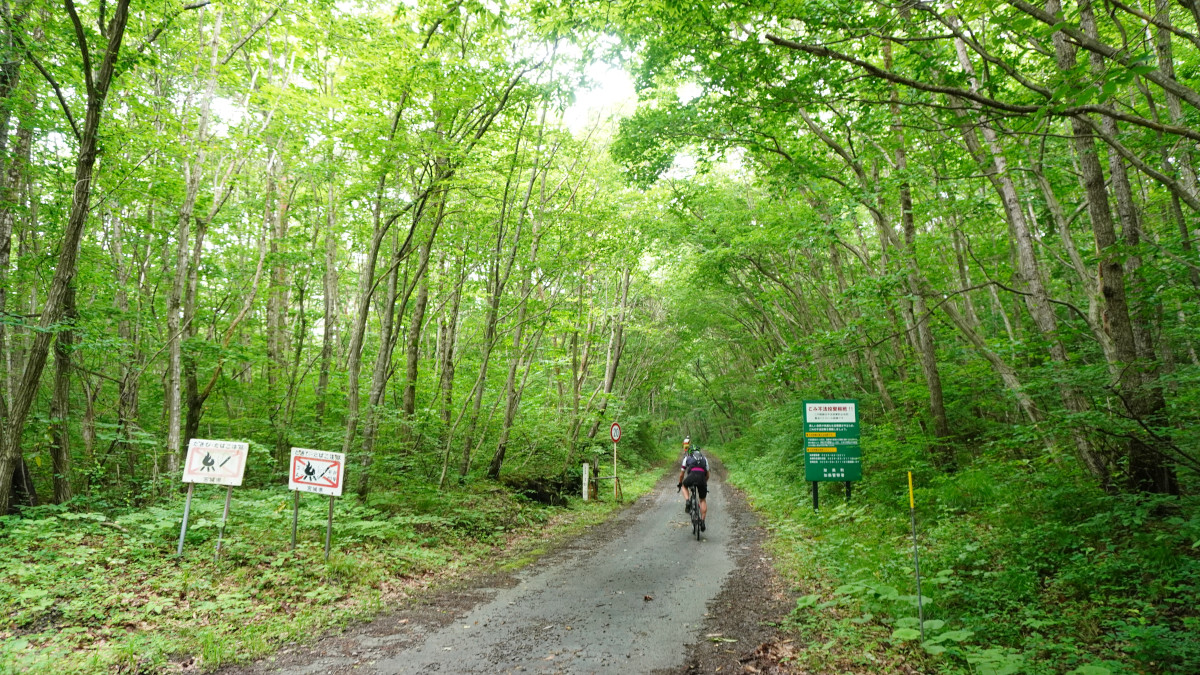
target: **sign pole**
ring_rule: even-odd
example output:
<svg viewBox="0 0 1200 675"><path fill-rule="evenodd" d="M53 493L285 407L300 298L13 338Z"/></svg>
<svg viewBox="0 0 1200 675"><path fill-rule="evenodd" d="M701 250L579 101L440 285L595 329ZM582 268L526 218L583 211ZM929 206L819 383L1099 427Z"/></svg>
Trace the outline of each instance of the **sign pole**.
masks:
<svg viewBox="0 0 1200 675"><path fill-rule="evenodd" d="M232 491L232 486L228 486L224 507L223 515L218 535L218 539L214 553L214 563L218 561L222 540L229 514Z"/></svg>
<svg viewBox="0 0 1200 675"><path fill-rule="evenodd" d="M613 442L613 473L612 477L614 482L614 501L619 503L621 499L621 495L617 467L617 446L621 436L621 428L617 422L613 422L610 428L610 437Z"/></svg>
<svg viewBox="0 0 1200 675"><path fill-rule="evenodd" d="M193 492L194 487L194 483L188 483L188 488L186 498L180 535L177 550L177 556L181 557L187 528Z"/></svg>
<svg viewBox="0 0 1200 675"><path fill-rule="evenodd" d="M299 491L294 489L293 510L293 519L291 533L291 550L294 551L296 547L297 539L298 514L299 498Z"/></svg>
<svg viewBox="0 0 1200 675"><path fill-rule="evenodd" d="M814 511L819 511L819 500L818 481L812 481L812 491L813 507Z"/></svg>
<svg viewBox="0 0 1200 675"><path fill-rule="evenodd" d="M613 459L613 464L614 494L614 500L619 500L617 470L617 442L614 440Z"/></svg>
<svg viewBox="0 0 1200 675"><path fill-rule="evenodd" d="M914 552L914 558L918 604L919 620L921 636L923 643L925 638L923 623L923 604L919 566L919 559L915 518L915 503L913 491L912 475L910 470L908 473L908 480L910 503L910 519L912 532Z"/></svg>
<svg viewBox="0 0 1200 675"><path fill-rule="evenodd" d="M845 499L848 504L851 498L852 488L852 481L845 481Z"/></svg>
<svg viewBox="0 0 1200 675"><path fill-rule="evenodd" d="M589 498L589 474L590 464L587 462L583 462L582 467L582 499L585 503Z"/></svg>
<svg viewBox="0 0 1200 675"><path fill-rule="evenodd" d="M326 536L325 541L325 561L328 562L330 552L332 527L334 512L335 497L332 494L329 499L329 507Z"/></svg>

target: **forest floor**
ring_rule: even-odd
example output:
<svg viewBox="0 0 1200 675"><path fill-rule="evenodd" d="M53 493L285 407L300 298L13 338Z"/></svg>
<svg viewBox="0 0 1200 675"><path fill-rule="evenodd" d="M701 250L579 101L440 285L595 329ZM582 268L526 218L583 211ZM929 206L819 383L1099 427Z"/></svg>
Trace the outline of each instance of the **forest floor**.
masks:
<svg viewBox="0 0 1200 675"><path fill-rule="evenodd" d="M710 495L709 529L701 542L693 539L670 475L628 509L558 545L527 568L473 574L431 591L417 594L372 621L310 641L297 641L257 664L219 671L228 675L259 675L267 673L416 672L578 672L733 673L786 672L778 661L789 649L774 626L795 603L762 548L765 534L742 494L724 481L724 470L717 468Z"/></svg>

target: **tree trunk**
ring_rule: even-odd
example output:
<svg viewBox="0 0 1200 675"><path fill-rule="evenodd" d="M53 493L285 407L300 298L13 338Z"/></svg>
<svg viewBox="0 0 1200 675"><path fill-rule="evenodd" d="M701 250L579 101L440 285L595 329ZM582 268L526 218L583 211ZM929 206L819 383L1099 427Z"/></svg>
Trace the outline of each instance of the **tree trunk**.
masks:
<svg viewBox="0 0 1200 675"><path fill-rule="evenodd" d="M323 327L319 377L315 394L315 424L319 429L322 425L326 409L326 397L333 352L336 323L338 280L336 263L337 259L337 241L335 230L337 219L335 200L334 181L330 180L328 187L328 198L324 244L323 305Z"/></svg>
<svg viewBox="0 0 1200 675"><path fill-rule="evenodd" d="M537 173L535 168L529 183L513 237L512 248L506 263L503 259L505 233L504 224L507 213L510 208L509 197L513 177L520 154L520 143L527 117L522 119L506 183L499 221L500 225L494 248L489 277L489 303L483 336L480 374L472 394L474 398L464 441L462 459L459 471L461 481L469 471L475 431L481 410L489 363L496 339L496 330L499 314L499 307L519 248L525 215Z"/></svg>
<svg viewBox="0 0 1200 675"><path fill-rule="evenodd" d="M432 235L420 249L418 271L419 279L414 281L418 286L407 342L406 365L406 380L402 398L402 412L409 425L415 424L416 396L417 380L419 372L420 342L428 301L428 276L426 272L434 239ZM433 228L435 234L444 216L446 195L443 191L438 200L438 205ZM410 439L414 437L410 426L406 436Z"/></svg>
<svg viewBox="0 0 1200 675"><path fill-rule="evenodd" d="M601 400L592 426L588 434L588 439L594 439L598 431L609 403L609 399L613 389L624 347L624 336L623 332L626 316L628 296L631 280L631 269L626 267L622 272L619 284L620 296L618 313L613 323L606 361L605 377L603 383Z"/></svg>
<svg viewBox="0 0 1200 675"><path fill-rule="evenodd" d="M441 354L440 395L441 419L445 435L443 441L444 450L443 465L439 482L439 489L443 489L448 471L451 453L453 434L451 423L453 400L453 390L455 371L455 353L462 288L467 275L466 262L467 253L464 246L457 282L452 295L450 311L441 321Z"/></svg>
<svg viewBox="0 0 1200 675"><path fill-rule="evenodd" d="M128 19L129 0L118 0L105 32L108 40L98 72L86 74L93 83L88 92L83 127L79 134L79 150L76 157L71 208L39 323L29 346L23 374L11 400L7 424L3 424L3 436L0 440L0 513L5 513L12 493L14 472L21 463L20 446L26 420L34 399L49 352L52 329L62 316L66 294L77 271L78 254L88 215L101 116L112 79Z"/></svg>
<svg viewBox="0 0 1200 675"><path fill-rule="evenodd" d="M1121 368L1116 388L1129 414L1149 424L1155 424L1153 405L1142 392L1142 376L1137 367L1138 353L1126 295L1125 276L1104 178L1090 125L1084 120L1071 118L1072 139L1079 164L1080 177L1085 189L1099 264L1099 286L1104 302L1104 324L1112 338L1115 354ZM1132 489L1152 492L1175 493L1178 489L1173 469L1154 448L1136 436L1127 442L1128 473L1127 482ZM1074 48L1059 30L1053 36L1058 66L1063 72L1072 70L1076 64ZM1053 15L1061 15L1059 0L1046 0L1046 11Z"/></svg>
<svg viewBox="0 0 1200 675"><path fill-rule="evenodd" d="M176 234L175 274L169 299L167 329L169 344L169 356L166 401L168 421L166 452L168 460L168 472L173 474L179 471L183 440L181 436L183 362L182 345L185 335L182 316L187 282L190 273L188 249L189 233L203 173L207 152L207 129L216 85L220 34L223 12L217 11L209 44L209 69L206 87L199 104L199 119L194 139L195 152L185 162L185 195L178 214Z"/></svg>
<svg viewBox="0 0 1200 675"><path fill-rule="evenodd" d="M1066 367L1068 363L1068 353L1058 334L1058 322L1040 271L1034 247L1033 238L996 132L990 123L982 121L977 125L986 143L986 151L979 144L974 130L967 127L960 129L969 150L982 165L1000 199L1014 242L1019 275L1029 293L1024 297L1026 305L1042 337L1047 341L1051 359ZM1078 456L1093 477L1105 488L1109 488L1110 476L1107 464L1084 432L1077 427L1072 427L1070 431ZM1066 382L1059 382L1059 392L1065 408L1074 415L1085 414L1090 408L1087 401L1076 389ZM979 85L964 42L958 38L955 42L959 62L970 83L970 90L978 91ZM1039 419L1030 418L1036 425Z"/></svg>
<svg viewBox="0 0 1200 675"><path fill-rule="evenodd" d="M488 477L493 480L498 480L501 467L504 460L512 425L515 420L521 393L516 388L516 376L524 356L523 341L528 304L528 296L531 292L533 268L536 264L540 237L537 220L532 223L532 242L530 258L524 271L518 303L516 323L513 333L512 352L504 390L506 398L505 412L496 448L488 470Z"/></svg>
<svg viewBox="0 0 1200 675"><path fill-rule="evenodd" d="M64 301L63 320L66 325L58 332L55 342L55 373L50 413L51 423L51 442L50 451L52 460L54 503L61 504L72 498L71 480L70 413L70 375L74 335L73 323L77 319L74 284L67 289Z"/></svg>
<svg viewBox="0 0 1200 675"><path fill-rule="evenodd" d="M361 470L358 477L357 492L360 499L365 499L369 491L369 469L373 462L374 448L378 426L378 407L381 403L389 370L394 343L393 323L395 316L395 308L399 293L398 283L399 275L399 256L401 252L398 235L393 235L393 263L390 267L387 278L387 293L377 312L380 318L380 343L372 375L371 386L368 395L368 404L362 442Z"/></svg>
<svg viewBox="0 0 1200 675"><path fill-rule="evenodd" d="M892 132L896 143L894 154L896 171L901 177L899 188L902 224L904 233L904 253L907 270L906 278L911 301L904 303L906 319L915 333L912 337L926 381L935 437L932 450L936 462L945 470L952 470L955 466L954 451L948 440L950 433L944 405L943 392L936 357L936 351L924 294L924 284L918 264L915 242L916 231L910 185L904 134L901 122L897 88L893 84L890 95L890 108L893 120ZM891 68L891 48L889 42L885 46L885 59Z"/></svg>

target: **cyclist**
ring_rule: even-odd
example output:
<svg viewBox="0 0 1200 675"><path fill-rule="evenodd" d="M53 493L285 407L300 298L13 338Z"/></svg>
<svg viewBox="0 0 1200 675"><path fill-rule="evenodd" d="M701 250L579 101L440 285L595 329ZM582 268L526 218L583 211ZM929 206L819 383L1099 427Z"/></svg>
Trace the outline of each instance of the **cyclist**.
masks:
<svg viewBox="0 0 1200 675"><path fill-rule="evenodd" d="M686 453L683 457L677 489L682 489L685 502L685 511L690 507L690 502L686 502L690 496L689 489L697 490L701 521L700 527L703 532L705 528L705 521L707 510L707 484L709 469L708 461L703 455L698 447L691 446L689 438L685 440Z"/></svg>

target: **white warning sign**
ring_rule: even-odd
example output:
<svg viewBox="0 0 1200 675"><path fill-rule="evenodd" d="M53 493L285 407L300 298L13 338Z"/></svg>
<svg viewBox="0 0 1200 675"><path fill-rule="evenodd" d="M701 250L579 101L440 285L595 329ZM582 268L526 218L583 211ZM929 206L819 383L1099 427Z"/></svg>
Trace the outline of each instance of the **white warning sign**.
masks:
<svg viewBox="0 0 1200 675"><path fill-rule="evenodd" d="M343 489L344 467L344 454L292 447L291 453L289 489L333 496L341 496Z"/></svg>
<svg viewBox="0 0 1200 675"><path fill-rule="evenodd" d="M240 442L200 439L193 438L189 442L182 481L184 482L240 486L242 482L249 449L248 443Z"/></svg>

